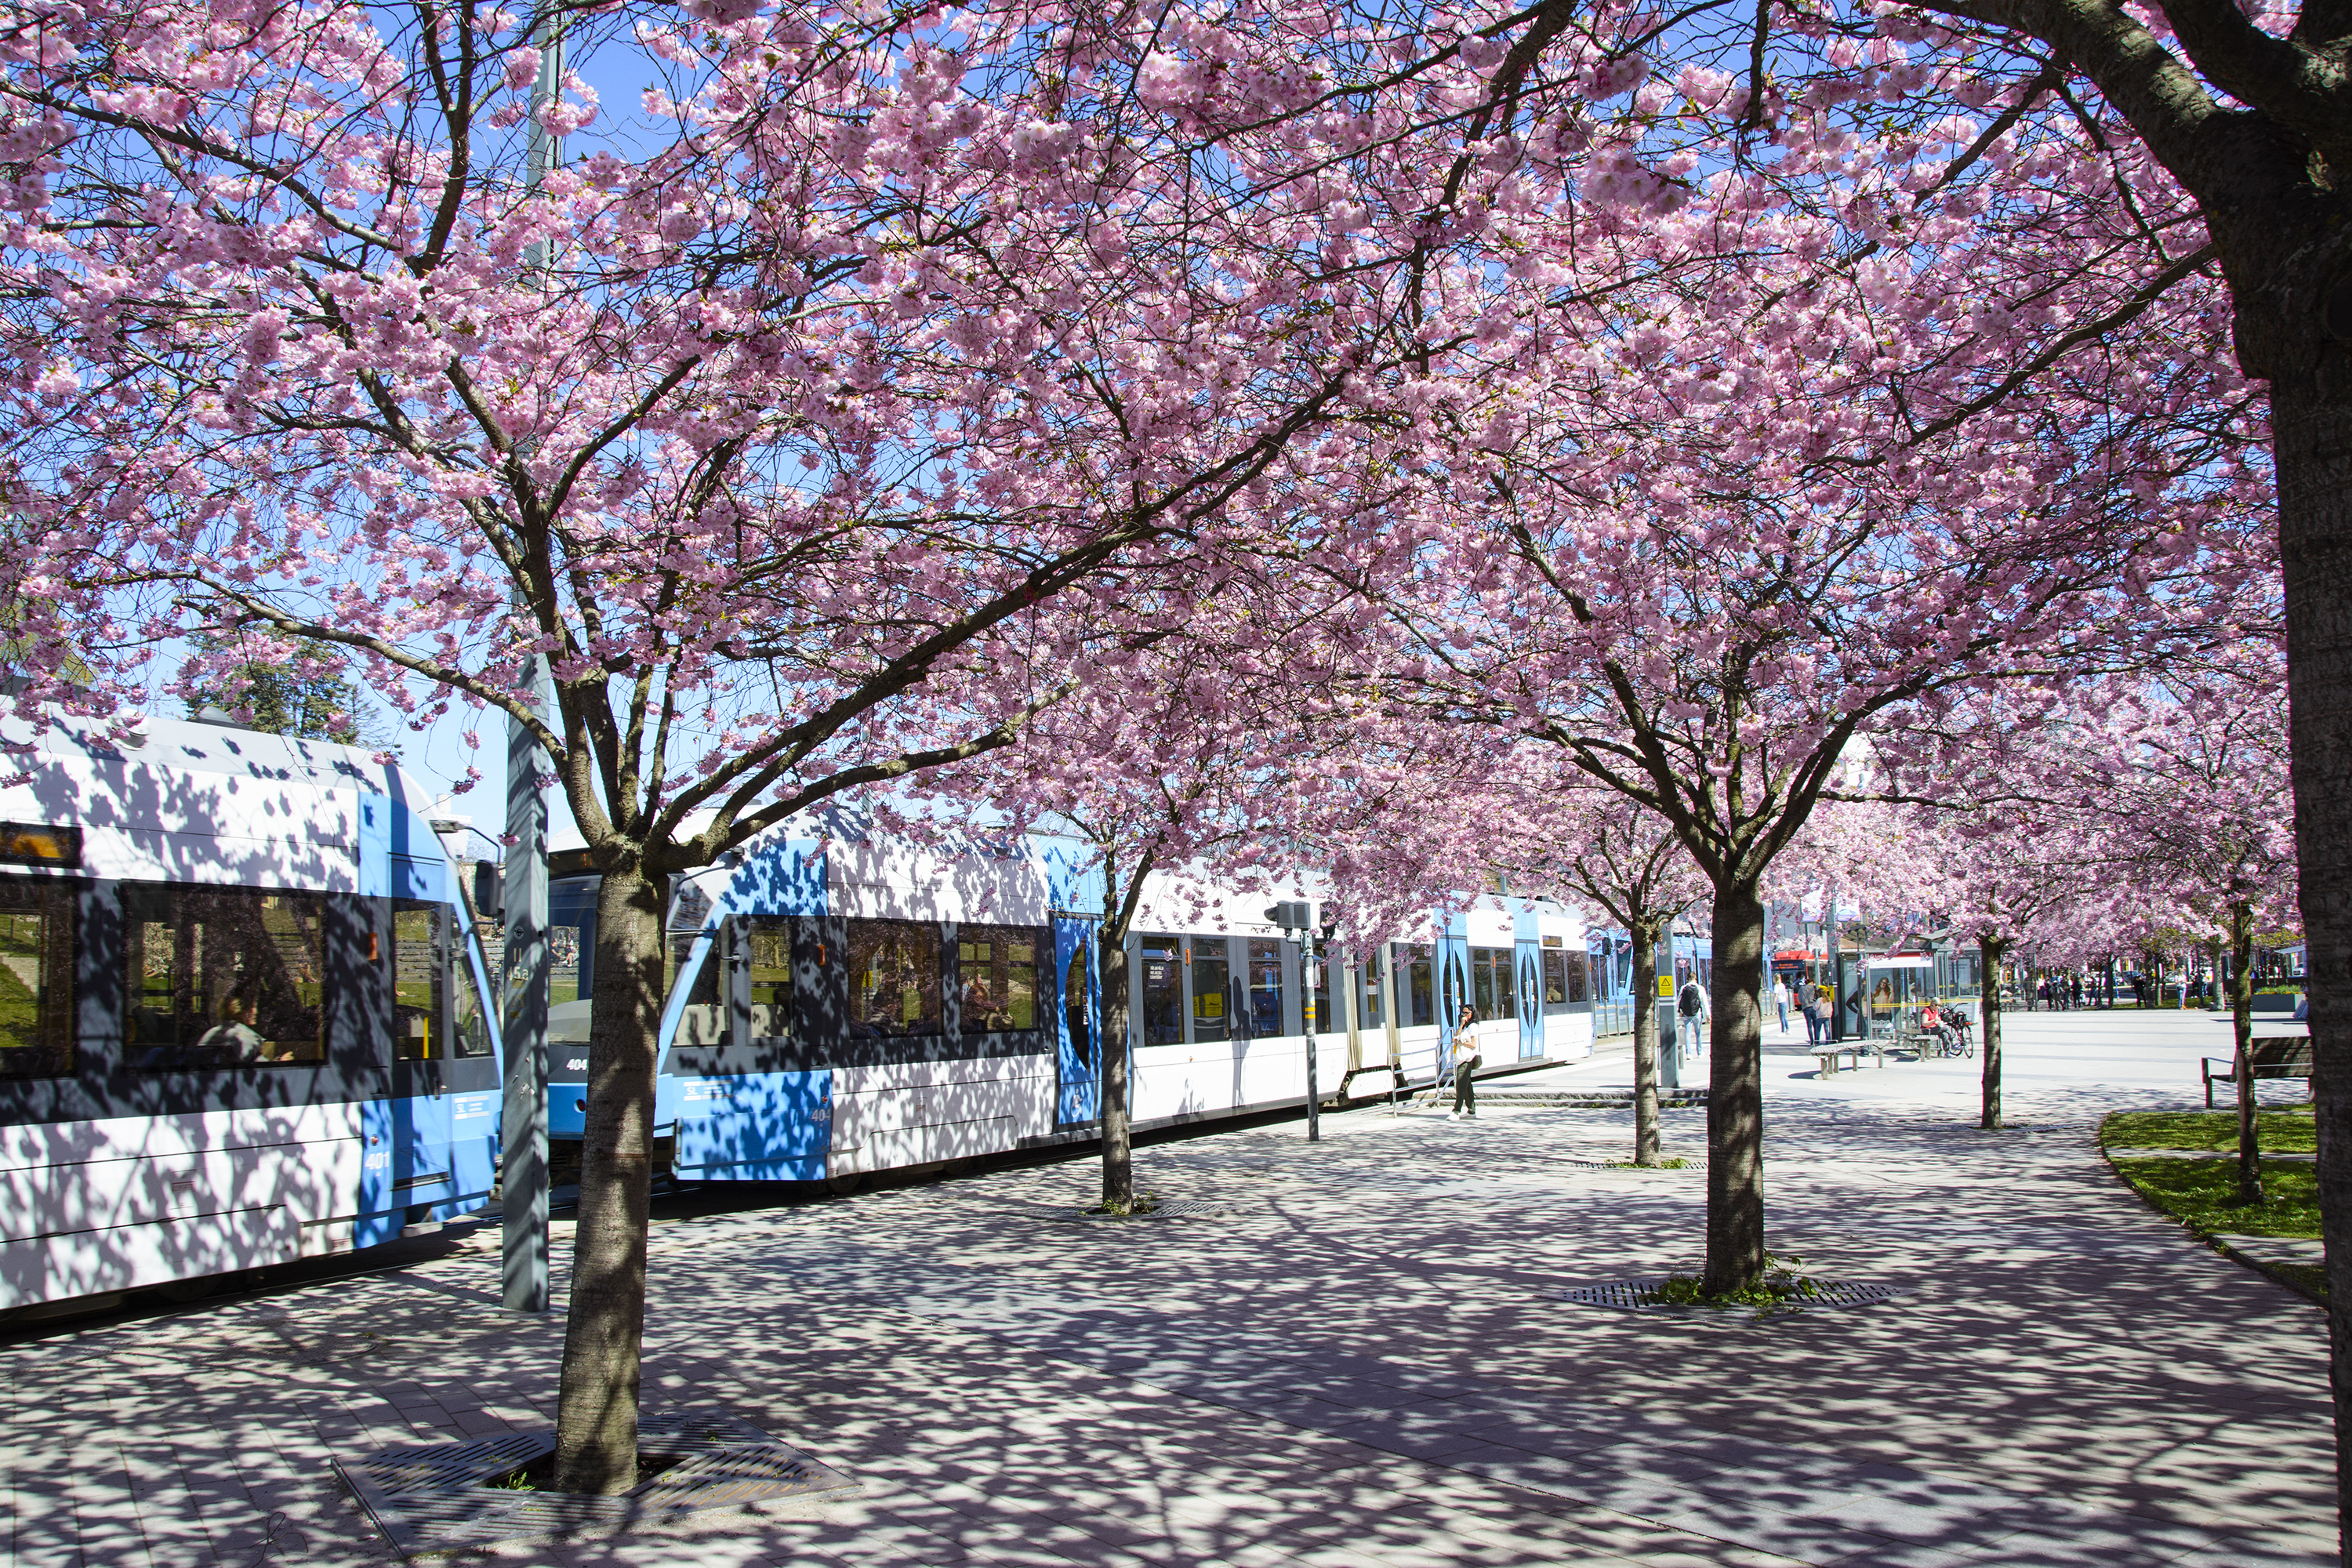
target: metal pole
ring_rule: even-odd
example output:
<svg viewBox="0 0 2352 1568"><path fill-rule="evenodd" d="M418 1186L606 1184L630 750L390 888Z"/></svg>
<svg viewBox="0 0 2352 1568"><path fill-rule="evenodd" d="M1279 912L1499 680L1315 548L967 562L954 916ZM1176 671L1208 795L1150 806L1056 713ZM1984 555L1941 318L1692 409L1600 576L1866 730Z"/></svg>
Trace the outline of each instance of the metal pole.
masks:
<svg viewBox="0 0 2352 1568"><path fill-rule="evenodd" d="M506 926L501 1032L507 1054L502 1124L502 1304L510 1310L543 1313L549 1305L549 1208L546 1041L549 988L547 831L548 805L540 780L547 766L545 755L525 723L509 719L507 845L500 900ZM551 170L558 153L555 140L543 128L543 110L561 91L562 28L560 15L549 15L540 22L541 64L533 92L529 167L534 187ZM546 715L549 665L542 656L533 655L524 675L530 704ZM529 265L541 271L551 263L549 247L534 244Z"/></svg>
<svg viewBox="0 0 2352 1568"><path fill-rule="evenodd" d="M1319 1142L1319 1098L1318 1086L1316 989L1312 983L1315 954L1315 933L1310 924L1300 932L1301 950L1304 961L1302 974L1306 1020L1307 1121L1307 1141Z"/></svg>

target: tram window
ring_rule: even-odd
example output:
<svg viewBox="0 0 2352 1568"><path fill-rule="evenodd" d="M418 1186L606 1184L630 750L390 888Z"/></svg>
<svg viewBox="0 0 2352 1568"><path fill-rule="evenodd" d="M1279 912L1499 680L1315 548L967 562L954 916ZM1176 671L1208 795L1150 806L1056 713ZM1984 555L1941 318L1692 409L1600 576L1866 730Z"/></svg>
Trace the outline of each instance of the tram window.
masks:
<svg viewBox="0 0 2352 1568"><path fill-rule="evenodd" d="M1250 939L1247 943L1248 1029L1252 1037L1270 1037L1283 1034L1284 1006L1281 943L1276 939Z"/></svg>
<svg viewBox="0 0 2352 1568"><path fill-rule="evenodd" d="M493 1049L487 1020L483 996L476 979L470 945L461 941L451 957L454 970L452 1049L457 1058L477 1058L491 1056Z"/></svg>
<svg viewBox="0 0 2352 1568"><path fill-rule="evenodd" d="M966 924L959 928L957 946L961 1028L966 1033L998 1033L1033 1030L1039 1026L1036 1008L1039 933L1035 929Z"/></svg>
<svg viewBox="0 0 2352 1568"><path fill-rule="evenodd" d="M855 920L848 922L849 1032L853 1037L868 1038L937 1035L940 1030L940 937L936 925L906 921Z"/></svg>
<svg viewBox="0 0 2352 1568"><path fill-rule="evenodd" d="M1515 982L1515 950L1511 948L1473 948L1469 951L1474 1004L1481 1019L1491 1020L1517 1016L1517 989Z"/></svg>
<svg viewBox="0 0 2352 1568"><path fill-rule="evenodd" d="M1090 1000L1092 983L1089 947L1081 945L1071 957L1065 978L1064 1001L1068 1034L1076 1059L1091 1069L1095 1062Z"/></svg>
<svg viewBox="0 0 2352 1568"><path fill-rule="evenodd" d="M1567 1004L1567 969L1566 955L1561 952L1545 951L1542 954L1542 1001L1547 1007Z"/></svg>
<svg viewBox="0 0 2352 1568"><path fill-rule="evenodd" d="M1192 1039L1195 1043L1221 1041L1229 1038L1231 1025L1227 1004L1231 980L1229 951L1223 939L1202 939L1192 942Z"/></svg>
<svg viewBox="0 0 2352 1568"><path fill-rule="evenodd" d="M1376 958L1365 963L1360 968L1362 1022L1364 1027L1382 1027L1384 1018L1381 965Z"/></svg>
<svg viewBox="0 0 2352 1568"><path fill-rule="evenodd" d="M739 929L743 944L749 988L750 1034L755 1039L785 1039L794 1035L797 1008L793 958L793 930L789 919L778 917L753 917L743 921Z"/></svg>
<svg viewBox="0 0 2352 1568"><path fill-rule="evenodd" d="M1431 957L1428 947L1417 944L1398 943L1394 945L1392 961L1398 982L1399 1026L1429 1026L1436 1022Z"/></svg>
<svg viewBox="0 0 2352 1568"><path fill-rule="evenodd" d="M72 1072L74 1063L73 987L77 888L56 879L0 879L0 1077L58 1076Z"/></svg>
<svg viewBox="0 0 2352 1568"><path fill-rule="evenodd" d="M1302 1025L1311 1032L1329 1033L1339 1028L1339 1024L1331 1004L1329 986L1330 963L1328 954L1319 954L1309 960L1303 961L1305 998L1307 1010Z"/></svg>
<svg viewBox="0 0 2352 1568"><path fill-rule="evenodd" d="M597 880L568 881L550 889L549 933L550 1006L589 1001L591 997L593 963Z"/></svg>
<svg viewBox="0 0 2352 1568"><path fill-rule="evenodd" d="M686 1001L688 1005L717 1007L719 1004L719 975L722 966L716 942L713 950L695 972ZM700 931L674 931L669 934L665 975L665 994L675 990L678 975L691 958Z"/></svg>
<svg viewBox="0 0 2352 1568"><path fill-rule="evenodd" d="M396 1060L432 1059L446 1055L446 1042L441 1039L445 994L444 959L440 947L434 904L395 900L392 918L392 940L386 958L392 974L394 1051Z"/></svg>
<svg viewBox="0 0 2352 1568"><path fill-rule="evenodd" d="M324 898L317 894L126 883L123 889L126 968L125 1034L131 1066L155 1071L324 1060L323 941Z"/></svg>
<svg viewBox="0 0 2352 1568"><path fill-rule="evenodd" d="M1142 1005L1145 1043L1153 1045L1180 1044L1185 1039L1182 1009L1183 984L1181 953L1176 939L1146 937L1139 942L1142 975Z"/></svg>
<svg viewBox="0 0 2352 1568"><path fill-rule="evenodd" d="M438 903L400 900L394 901L391 948L385 958L392 976L394 1056L405 1060L487 1056L491 1048L467 955L454 949L450 939L456 928L448 907Z"/></svg>

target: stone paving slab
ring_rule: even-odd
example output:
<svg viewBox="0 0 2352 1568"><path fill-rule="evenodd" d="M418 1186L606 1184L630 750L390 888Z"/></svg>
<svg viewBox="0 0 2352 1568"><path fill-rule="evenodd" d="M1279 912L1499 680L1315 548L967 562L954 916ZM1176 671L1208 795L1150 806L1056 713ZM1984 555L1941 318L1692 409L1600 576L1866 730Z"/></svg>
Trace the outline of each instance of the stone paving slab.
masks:
<svg viewBox="0 0 2352 1568"><path fill-rule="evenodd" d="M2105 1168L2091 1130L2104 1109L2193 1104L2200 1031L2135 1015L2076 1014L2007 1019L2014 1132L1973 1128L1974 1061L1916 1063L1820 1079L1801 1049L1769 1057L1767 1177L1775 1243L1820 1274L1902 1286L1899 1302L1791 1321L1612 1313L1559 1303L1559 1289L1693 1268L1701 1249L1705 1173L1596 1168L1625 1152L1631 1118L1608 1109L1500 1108L1474 1125L1368 1109L1326 1117L1320 1145L1286 1125L1155 1145L1138 1155L1144 1186L1233 1211L1177 1225L1059 1224L1093 1194L1084 1163L765 1209L683 1208L655 1234L645 1399L724 1408L858 1483L855 1496L700 1515L614 1540L493 1550L484 1560L593 1565L857 1564L859 1568L1557 1564L2315 1564L2334 1560L2322 1316L2149 1213ZM549 1424L562 1326L499 1312L494 1231L415 1266L80 1331L64 1325L0 1352L11 1564L382 1563L390 1555L328 1469L384 1447ZM1703 1111L1667 1112L1669 1152L1697 1153Z"/></svg>

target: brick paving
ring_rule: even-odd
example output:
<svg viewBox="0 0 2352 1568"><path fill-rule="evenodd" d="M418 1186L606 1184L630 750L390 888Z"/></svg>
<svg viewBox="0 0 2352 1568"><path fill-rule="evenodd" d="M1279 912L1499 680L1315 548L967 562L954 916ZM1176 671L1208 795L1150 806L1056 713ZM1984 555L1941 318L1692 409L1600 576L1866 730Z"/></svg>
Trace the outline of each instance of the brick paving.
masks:
<svg viewBox="0 0 2352 1568"><path fill-rule="evenodd" d="M2103 1168L2090 1131L2104 1108L2191 1104L2204 1020L2082 1013L2009 1018L2012 1114L2029 1127L1992 1136L1973 1130L1974 1061L1907 1064L1819 1078L1799 1042L1780 1040L1768 1065L1772 1245L1822 1275L1898 1286L1899 1300L1863 1310L1768 1320L1612 1312L1559 1302L1563 1288L1690 1268L1699 1258L1704 1173L1612 1170L1630 1134L1619 1110L1497 1107L1475 1125L1372 1109L1326 1117L1318 1146L1291 1125L1230 1131L1141 1151L1144 1186L1228 1205L1223 1218L1086 1224L1064 1216L1092 1194L1083 1162L761 1209L681 1204L656 1228L646 1402L725 1408L858 1481L851 1496L715 1512L610 1541L511 1545L466 1558L561 1564L1007 1568L1067 1564L1502 1568L1514 1564L2287 1564L2334 1561L2322 1314L2149 1213ZM328 1469L331 1458L551 1422L561 1326L499 1310L495 1230L482 1229L428 1262L83 1330L61 1324L5 1350L6 1552L24 1567L384 1563L393 1557ZM1698 1154L1703 1111L1669 1112L1668 1152ZM1617 1062L1516 1081L1605 1082Z"/></svg>

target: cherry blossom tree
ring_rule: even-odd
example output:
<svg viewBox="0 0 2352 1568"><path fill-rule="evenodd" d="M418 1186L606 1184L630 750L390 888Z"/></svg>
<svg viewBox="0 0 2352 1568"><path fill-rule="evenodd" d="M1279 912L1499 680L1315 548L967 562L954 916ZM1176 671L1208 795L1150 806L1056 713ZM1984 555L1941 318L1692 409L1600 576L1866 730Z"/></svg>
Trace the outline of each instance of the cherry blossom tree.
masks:
<svg viewBox="0 0 2352 1568"><path fill-rule="evenodd" d="M2238 1092L2239 1203L2263 1203L2254 1088L2249 1069L2254 945L2257 932L2293 927L2298 899L2294 816L2282 805L2290 799L2285 689L2277 645L2257 644L2234 667L2159 681L2116 702L2111 710L2123 759L2105 801L2121 869L2140 884L2167 885L2197 921L2229 947L2234 1063Z"/></svg>
<svg viewBox="0 0 2352 1568"><path fill-rule="evenodd" d="M820 801L1007 746L1129 629L1180 616L1226 560L1276 537L1338 554L1370 471L1361 433L1411 412L1451 343L1473 338L1486 294L1449 281L1447 167L1380 153L1423 121L1357 116L1300 55L1345 49L1317 10L1240 33L1187 16L1151 30L1044 4L952 17L879 7L585 5L562 12L569 51L623 50L655 73L638 124L610 129L586 83L543 51L557 17L429 2L404 9L205 10L36 4L0 21L0 385L13 426L0 480L17 533L0 585L20 629L17 700L134 718L174 649L183 693L316 642L352 650L381 693L416 721L497 712L541 747L604 879L578 1237L559 1419L558 1486L599 1492L632 1484L663 902L669 879ZM1495 64L1452 50L1417 90L1454 95ZM1391 184L1378 215L1350 195L1344 156L1360 152ZM1118 571L1151 587L1057 614L1057 597ZM69 646L94 679L61 679Z"/></svg>
<svg viewBox="0 0 2352 1568"><path fill-rule="evenodd" d="M1435 721L1488 727L1557 748L1577 770L1670 823L1712 885L1715 997L1710 1089L1709 1285L1736 1289L1763 1268L1760 1100L1761 880L1858 743L1937 715L1967 689L2039 672L2048 664L2149 660L2249 579L2244 543L2257 488L2201 426L2230 423L2243 394L2194 313L2153 323L2133 352L2168 364L2167 379L2195 416L2100 423L2087 401L2011 402L1916 451L1903 404L1882 394L1882 344L1895 336L1901 359L1944 353L1937 314L1910 289L1948 289L1908 272L1874 275L1865 297L1826 288L1784 214L1745 251L1721 210L1652 222L1643 244L1734 251L1704 287L1629 289L1608 303L1616 328L1582 336L1527 329L1486 383L1491 417L1463 431L1475 456L1454 466L1456 523L1429 532L1429 552L1398 613L1419 628L1420 650L1386 679ZM2152 484L2168 494L2165 508L2145 509L2138 493ZM2137 593L2153 569L2168 579L2160 597ZM2183 517L2204 542L2183 552Z"/></svg>

